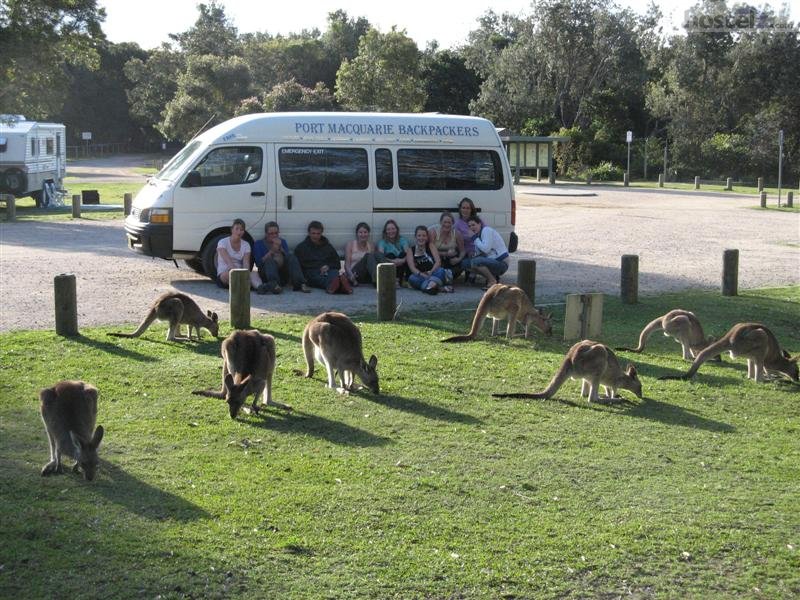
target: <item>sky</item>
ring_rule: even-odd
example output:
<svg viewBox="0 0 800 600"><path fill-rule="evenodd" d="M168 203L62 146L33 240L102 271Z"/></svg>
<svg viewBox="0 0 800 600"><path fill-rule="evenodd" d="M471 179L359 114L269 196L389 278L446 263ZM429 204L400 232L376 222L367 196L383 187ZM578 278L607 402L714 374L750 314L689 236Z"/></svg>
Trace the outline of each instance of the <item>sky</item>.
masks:
<svg viewBox="0 0 800 600"><path fill-rule="evenodd" d="M301 0L297 3L282 1L272 2L261 0L222 0L227 17L241 33L261 31L273 34L287 34L317 27L321 31L326 30L328 13L343 8L351 18L364 17L381 32L388 32L393 25L405 30L421 49L425 49L429 41L436 40L442 49L464 44L469 31L477 28L477 19L490 8L499 14L506 12L519 15L530 14L530 0L457 0L453 1L419 0L402 0L398 2L383 0ZM197 0L99 0L98 4L106 9L107 17L102 28L111 42L136 42L145 49L153 48L168 40L168 33L178 33L189 29L198 17ZM683 14L697 0L671 0L667 2L658 2L665 17L663 25L666 31L680 30ZM617 0L618 4L640 13L645 13L649 0ZM788 0L794 21L800 20L800 0ZM771 4L776 7L781 0L772 0Z"/></svg>

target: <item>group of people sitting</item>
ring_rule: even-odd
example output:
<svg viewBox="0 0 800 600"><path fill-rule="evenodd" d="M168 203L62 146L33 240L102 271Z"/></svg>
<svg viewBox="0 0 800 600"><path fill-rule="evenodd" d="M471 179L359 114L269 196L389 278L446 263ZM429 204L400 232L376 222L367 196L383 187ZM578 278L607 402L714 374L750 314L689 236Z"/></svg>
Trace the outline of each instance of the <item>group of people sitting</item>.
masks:
<svg viewBox="0 0 800 600"><path fill-rule="evenodd" d="M442 212L438 224L428 227L421 225L416 227L412 243L403 237L395 220L387 220L377 243L372 243L370 226L362 221L355 227L356 238L345 245L343 270L338 252L323 234L324 228L320 221L311 221L307 228L308 237L290 252L286 241L280 237L279 225L273 221L266 223L264 238L255 242L252 254L256 270L250 272L250 286L260 294L279 294L290 284L295 291L310 292L312 287L323 289L328 293L352 294L355 286L377 282L377 265L390 262L396 265L397 285L415 288L429 294L453 291L453 281L463 274L468 282L480 275L485 282L485 289L495 284L508 269L509 255L506 245L498 232L482 222L471 199L463 198L459 204L459 214L457 218L449 211ZM235 219L229 236L219 241L217 248L217 284L228 288L231 270L249 267L251 254L250 244L244 239L245 223L240 219Z"/></svg>

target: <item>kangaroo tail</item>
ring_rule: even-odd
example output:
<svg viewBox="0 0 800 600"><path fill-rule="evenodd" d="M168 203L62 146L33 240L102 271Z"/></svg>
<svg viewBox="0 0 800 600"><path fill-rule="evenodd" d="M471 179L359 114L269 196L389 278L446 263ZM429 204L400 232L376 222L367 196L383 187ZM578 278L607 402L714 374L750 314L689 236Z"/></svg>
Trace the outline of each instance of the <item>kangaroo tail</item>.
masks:
<svg viewBox="0 0 800 600"><path fill-rule="evenodd" d="M217 398L226 398L224 391L208 390L197 390L190 392L194 395Z"/></svg>
<svg viewBox="0 0 800 600"><path fill-rule="evenodd" d="M690 380L695 374L703 363L716 357L729 348L731 344L730 340L730 336L726 334L719 340L709 345L699 353L698 353L688 371L682 375L672 375L659 377L659 380Z"/></svg>
<svg viewBox="0 0 800 600"><path fill-rule="evenodd" d="M127 338L133 338L138 337L144 333L157 317L157 312L155 307L153 307L134 333L120 333L114 332L108 333L109 336Z"/></svg>
<svg viewBox="0 0 800 600"><path fill-rule="evenodd" d="M615 350L629 351L630 352L641 353L645 350L645 345L650 335L656 331L663 329L662 317L658 317L647 324L641 332L639 338L638 346L636 348L620 347L615 348Z"/></svg>
<svg viewBox="0 0 800 600"><path fill-rule="evenodd" d="M521 393L499 394L493 394L494 397L527 398L536 399L549 399L554 395L569 376L572 366L570 358L565 358L559 369L553 377L545 390L537 393Z"/></svg>
<svg viewBox="0 0 800 600"><path fill-rule="evenodd" d="M451 343L466 342L475 340L488 314L488 305L492 298L490 298L487 291L481 299L477 307L469 333L466 335L455 336L444 339L442 342L447 343Z"/></svg>
<svg viewBox="0 0 800 600"><path fill-rule="evenodd" d="M314 349L314 344L311 338L310 333L307 329L303 334L302 341L303 350L307 368L306 370L305 377L312 377L314 373L315 362Z"/></svg>
<svg viewBox="0 0 800 600"><path fill-rule="evenodd" d="M542 393L502 393L500 394L492 394L493 397L500 398L518 398L541 399L546 399L546 396Z"/></svg>

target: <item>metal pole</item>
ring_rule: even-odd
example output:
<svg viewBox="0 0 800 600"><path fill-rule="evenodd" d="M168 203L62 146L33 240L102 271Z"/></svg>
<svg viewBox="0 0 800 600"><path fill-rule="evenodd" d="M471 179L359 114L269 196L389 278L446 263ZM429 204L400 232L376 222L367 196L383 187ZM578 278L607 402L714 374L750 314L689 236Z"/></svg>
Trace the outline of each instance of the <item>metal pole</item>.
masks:
<svg viewBox="0 0 800 600"><path fill-rule="evenodd" d="M668 181L667 171L668 145L668 141L665 137L664 154L664 162L663 167L664 181Z"/></svg>
<svg viewBox="0 0 800 600"><path fill-rule="evenodd" d="M778 207L782 206L781 205L781 197L782 175L782 159L783 151L784 131L779 129L779 160L778 183Z"/></svg>
<svg viewBox="0 0 800 600"><path fill-rule="evenodd" d="M631 143L632 142L628 141L627 162L627 169L628 177L630 180L630 161Z"/></svg>
<svg viewBox="0 0 800 600"><path fill-rule="evenodd" d="M643 175L645 180L647 180L647 171L648 161L647 152L648 142L648 138L644 138L644 162Z"/></svg>

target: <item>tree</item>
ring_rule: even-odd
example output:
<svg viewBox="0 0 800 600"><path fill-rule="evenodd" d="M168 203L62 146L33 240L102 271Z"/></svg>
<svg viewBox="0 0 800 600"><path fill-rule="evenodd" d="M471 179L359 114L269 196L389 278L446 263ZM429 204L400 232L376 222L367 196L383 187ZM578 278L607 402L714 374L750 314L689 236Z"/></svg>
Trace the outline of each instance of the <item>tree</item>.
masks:
<svg viewBox="0 0 800 600"><path fill-rule="evenodd" d="M104 38L99 24L105 17L104 9L97 7L97 0L4 0L0 5L0 106L5 113L22 113L31 119L44 119L56 114L61 109L70 81L69 67L82 66L90 70L97 67L100 59L94 45Z"/></svg>
<svg viewBox="0 0 800 600"><path fill-rule="evenodd" d="M303 111L332 111L336 105L328 88L320 81L313 89L300 85L296 80L292 79L275 86L264 98L263 106L265 111L270 112Z"/></svg>
<svg viewBox="0 0 800 600"><path fill-rule="evenodd" d="M449 114L469 114L469 103L476 98L481 89L478 77L474 70L467 67L464 58L456 52L450 50L438 51L434 45L424 55L421 74L425 82L427 99L424 110Z"/></svg>
<svg viewBox="0 0 800 600"><path fill-rule="evenodd" d="M224 11L224 7L213 1L209 5L201 3L197 7L200 14L193 27L184 32L177 34L170 34L170 38L177 42L185 55L215 55L225 57L240 54L238 35L237 29L229 23Z"/></svg>
<svg viewBox="0 0 800 600"><path fill-rule="evenodd" d="M318 82L329 82L332 87L338 65L334 65L323 44L320 40L307 34L299 36L292 36L288 38L257 35L246 37L243 43L243 56L250 69L254 87L265 94L279 83L294 79L303 86L312 87Z"/></svg>
<svg viewBox="0 0 800 600"><path fill-rule="evenodd" d="M338 10L328 14L328 28L322 36L321 40L328 54L335 60L337 71L342 61L353 59L357 54L361 37L367 33L371 28L369 21L364 16L352 20L344 10Z"/></svg>
<svg viewBox="0 0 800 600"><path fill-rule="evenodd" d="M150 133L155 131L156 125L162 122L167 104L175 96L179 74L184 70L186 62L182 54L175 51L165 42L161 47L150 51L146 58L133 58L124 65L124 73L129 82L126 91L132 118L142 127L146 136L151 137Z"/></svg>
<svg viewBox="0 0 800 600"><path fill-rule="evenodd" d="M393 27L390 32L383 34L373 29L361 38L358 55L353 59L344 61L337 75L335 97L342 106L351 110L367 110L389 112L417 112L423 109L425 101L424 83L420 74L420 53L414 41L406 35L405 31L398 31Z"/></svg>

